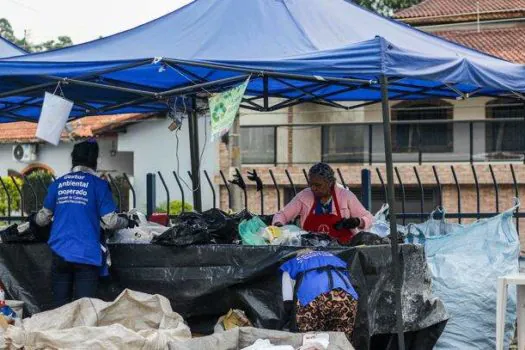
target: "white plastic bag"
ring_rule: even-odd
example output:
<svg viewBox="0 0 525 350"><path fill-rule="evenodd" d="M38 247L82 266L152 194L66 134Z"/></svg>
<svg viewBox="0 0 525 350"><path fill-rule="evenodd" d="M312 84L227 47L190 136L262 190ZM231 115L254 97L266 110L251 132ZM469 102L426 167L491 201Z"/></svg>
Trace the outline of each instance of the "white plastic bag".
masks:
<svg viewBox="0 0 525 350"><path fill-rule="evenodd" d="M380 210L376 213L374 217L374 221L368 232L373 233L383 238L390 234L390 224L387 219L387 215L389 210L388 204L383 204ZM406 227L398 224L397 227L398 232L402 232L404 234L406 231Z"/></svg>
<svg viewBox="0 0 525 350"><path fill-rule="evenodd" d="M154 237L160 235L168 229L168 227L152 222L149 222L144 214L134 209L129 212L129 214L135 214L138 218L138 226L131 229L121 229L114 232L108 239L108 244L149 244Z"/></svg>
<svg viewBox="0 0 525 350"><path fill-rule="evenodd" d="M57 146L60 141L61 134L66 124L71 111L73 107L73 102L56 95L46 92L44 98L43 104L36 132L36 137L53 145Z"/></svg>
<svg viewBox="0 0 525 350"><path fill-rule="evenodd" d="M272 245L289 246L301 246L301 235L309 233L302 230L295 225L285 225L280 228L281 232L281 236L276 239L271 243Z"/></svg>
<svg viewBox="0 0 525 350"><path fill-rule="evenodd" d="M248 347L243 348L242 350L294 350L293 346L287 345L274 345L267 339L258 339L254 344Z"/></svg>

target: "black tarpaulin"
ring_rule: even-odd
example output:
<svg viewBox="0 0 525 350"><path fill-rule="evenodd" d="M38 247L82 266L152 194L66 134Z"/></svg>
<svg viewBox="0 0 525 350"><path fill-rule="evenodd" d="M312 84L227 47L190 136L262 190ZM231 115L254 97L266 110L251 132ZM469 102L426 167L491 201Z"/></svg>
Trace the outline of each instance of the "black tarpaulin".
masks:
<svg viewBox="0 0 525 350"><path fill-rule="evenodd" d="M153 294L161 294L170 299L173 309L186 319L195 333L211 333L217 319L231 308L243 309L256 327L276 329L281 325L282 307L280 275L277 268L300 247L214 245L179 247L147 245L115 245L110 247L113 264L110 278L101 284L98 295L105 300L112 300L125 288ZM391 270L390 246L328 249L348 261L353 283L360 296L357 321L352 344L358 349L396 347L395 339L396 327L393 276ZM403 274L403 311L404 327L407 337L407 349L431 349L442 331L447 315L442 302L431 297L431 281L424 256L423 248L413 245L404 245L399 248ZM25 302L25 311L30 314L48 309L51 304L50 251L46 244L23 245L13 244L0 244L0 278L6 286L8 294L13 298Z"/></svg>

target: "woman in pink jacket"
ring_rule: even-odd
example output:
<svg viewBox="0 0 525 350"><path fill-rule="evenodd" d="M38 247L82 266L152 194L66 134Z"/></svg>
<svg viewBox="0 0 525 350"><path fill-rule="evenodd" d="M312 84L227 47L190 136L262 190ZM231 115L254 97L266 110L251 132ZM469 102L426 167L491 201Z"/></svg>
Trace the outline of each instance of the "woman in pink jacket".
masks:
<svg viewBox="0 0 525 350"><path fill-rule="evenodd" d="M327 234L336 239L341 243L348 243L359 230L367 230L373 222L373 217L363 206L354 194L349 190L336 183L335 175L333 170L327 163L318 163L311 167L308 174L310 187L300 192L293 200L274 216L273 225L280 226L292 222L299 216L302 229L311 232Z"/></svg>

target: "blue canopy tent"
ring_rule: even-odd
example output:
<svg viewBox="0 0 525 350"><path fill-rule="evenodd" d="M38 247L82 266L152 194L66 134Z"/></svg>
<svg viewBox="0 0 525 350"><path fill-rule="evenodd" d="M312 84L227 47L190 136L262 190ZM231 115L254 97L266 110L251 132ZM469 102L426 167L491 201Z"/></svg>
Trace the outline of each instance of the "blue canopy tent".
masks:
<svg viewBox="0 0 525 350"><path fill-rule="evenodd" d="M4 58L13 56L17 56L21 55L26 54L26 51L13 44L7 40L1 37L0 38L0 58Z"/></svg>
<svg viewBox="0 0 525 350"><path fill-rule="evenodd" d="M192 99L194 107L196 99L206 97L208 93L227 89L250 77L250 82L241 107L259 111L271 111L306 102L348 109L381 102L383 107L388 199L391 208L392 256L394 267L399 265L397 250L389 109L388 99L410 100L432 98L467 98L473 96L497 96L508 95L525 98L525 66L515 64L466 48L377 15L345 0L197 0L161 18L116 35L60 50L0 60L0 122L19 120L38 121L44 90L53 92L59 83L65 96L75 102L72 118L97 114L160 111L175 107L171 96L185 96ZM191 150L195 208L200 209L200 196L198 182L198 145L196 125L196 108L192 108L190 120ZM401 310L401 282L398 274L396 291L399 344L403 348L403 328ZM351 107L344 106L340 101L364 101Z"/></svg>
<svg viewBox="0 0 525 350"><path fill-rule="evenodd" d="M272 110L304 102L310 102L343 107L338 101L381 101L380 76L389 77L389 99L456 98L474 94L494 96L525 91L525 67L507 62L438 38L391 20L379 16L344 0L221 0L198 0L163 17L138 27L106 38L59 50L7 59L0 62L0 103L12 102L10 98L27 98L22 108L0 112L6 122L9 118L37 120L43 89L54 90L58 80L63 82L62 88L67 97L77 102L72 117L94 114L156 111L166 109L166 100L173 95L191 95L200 92L211 92L227 88L252 75L244 107L261 111ZM269 106L268 96L281 97L281 101Z"/></svg>

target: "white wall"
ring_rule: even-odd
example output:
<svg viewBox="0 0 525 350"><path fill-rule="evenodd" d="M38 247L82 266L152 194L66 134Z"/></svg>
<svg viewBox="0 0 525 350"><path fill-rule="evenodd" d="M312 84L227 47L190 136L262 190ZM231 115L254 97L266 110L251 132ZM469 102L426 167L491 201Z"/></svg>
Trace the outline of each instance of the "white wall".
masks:
<svg viewBox="0 0 525 350"><path fill-rule="evenodd" d="M0 175L5 177L10 169L20 172L32 165L45 165L53 170L55 176L60 176L70 171L71 167L71 159L70 155L72 151L74 143L68 142L62 142L57 146L42 143L38 145L38 156L36 161L29 163L24 163L14 160L12 156L12 149L14 144L0 144ZM133 173L133 154L127 153L118 153L114 156L111 156L111 150L117 150L117 137L106 137L98 140L100 149L99 162L99 171L107 171L120 173L125 172L129 174Z"/></svg>
<svg viewBox="0 0 525 350"><path fill-rule="evenodd" d="M128 127L126 133L119 135L118 149L123 152L133 152L134 156L133 170L134 180L134 186L137 196L137 207L142 210L146 210L146 174L161 172L166 182L170 192L170 200L181 199L181 194L172 172L177 169L176 154L176 133L168 130L170 120L148 120ZM199 117L199 139L201 151L205 141L205 123L207 123L207 143L201 164L201 183L203 187L202 194L203 210L213 207L212 193L202 171L206 169L212 180L218 168L218 148L216 143L212 144L210 140L211 134L211 129L209 125L209 118ZM193 199L191 191L191 182L186 172L191 170L191 164L189 146L188 120L185 119L182 128L179 132L179 172L190 188L184 187L185 200L193 205ZM166 201L165 191L157 174L156 179L156 197L157 205Z"/></svg>

